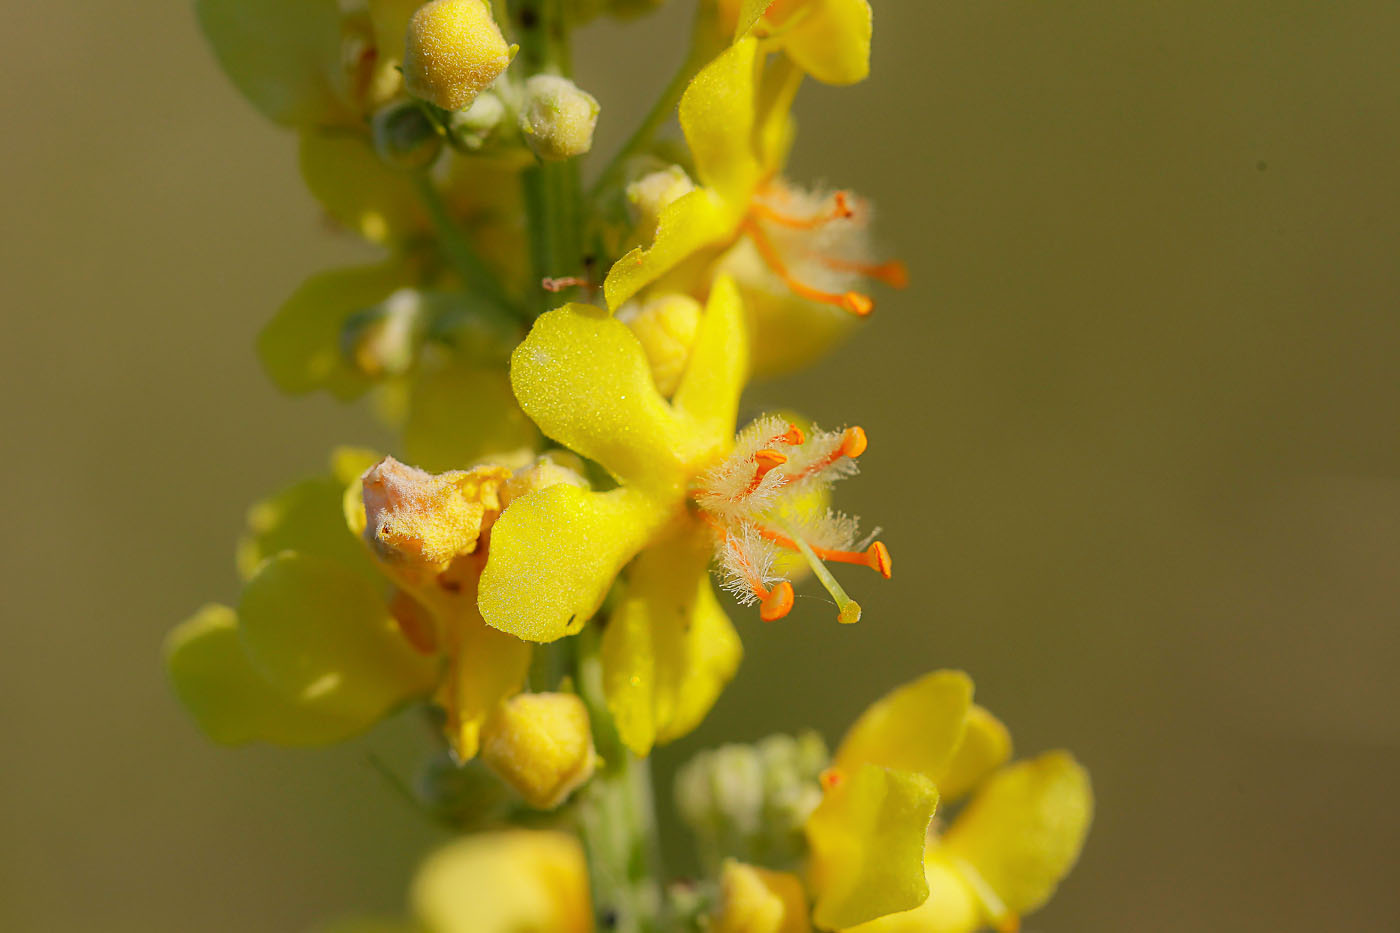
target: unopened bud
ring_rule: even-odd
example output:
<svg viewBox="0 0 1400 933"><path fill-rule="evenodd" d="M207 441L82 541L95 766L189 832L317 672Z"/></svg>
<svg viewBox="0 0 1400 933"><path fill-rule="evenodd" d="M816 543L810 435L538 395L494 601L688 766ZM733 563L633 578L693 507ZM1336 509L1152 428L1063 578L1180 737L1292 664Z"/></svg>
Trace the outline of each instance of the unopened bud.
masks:
<svg viewBox="0 0 1400 933"><path fill-rule="evenodd" d="M627 185L626 194L638 237L649 242L654 237L661 211L668 205L694 189L694 183L680 166L672 165L666 168L648 173Z"/></svg>
<svg viewBox="0 0 1400 933"><path fill-rule="evenodd" d="M728 858L723 865L720 877L720 900L717 911L710 919L708 930L712 933L789 933L796 930L809 930L808 907L802 881L794 874L767 870Z"/></svg>
<svg viewBox="0 0 1400 933"><path fill-rule="evenodd" d="M414 289L399 289L379 304L355 313L346 321L341 334L342 355L360 372L372 378L401 375L411 369L426 325L422 295Z"/></svg>
<svg viewBox="0 0 1400 933"><path fill-rule="evenodd" d="M522 693L499 705L483 727L481 753L483 761L522 796L527 803L539 809L554 809L593 775L596 759L587 709L580 698L569 693Z"/></svg>
<svg viewBox="0 0 1400 933"><path fill-rule="evenodd" d="M554 75L538 74L526 81L524 102L518 123L528 146L542 160L557 161L584 154L591 148L593 134L600 108L596 99L566 78Z"/></svg>
<svg viewBox="0 0 1400 933"><path fill-rule="evenodd" d="M408 92L445 110L456 111L464 109L504 71L514 55L515 47L508 46L487 5L481 0L431 0L414 13L408 27L403 62L405 85Z"/></svg>
<svg viewBox="0 0 1400 933"><path fill-rule="evenodd" d="M823 741L811 732L797 738L784 735L772 736L752 745L728 745L697 755L678 772L675 787L677 807L682 818L703 841L706 850L720 855L750 860L761 858L770 864L797 861L805 850L803 828L809 814L822 801L818 775L829 759Z"/></svg>
<svg viewBox="0 0 1400 933"><path fill-rule="evenodd" d="M541 455L531 464L516 471L501 489L500 497L503 510L511 502L531 492L560 484L567 484L586 489L589 484L581 473L582 464L568 452Z"/></svg>
<svg viewBox="0 0 1400 933"><path fill-rule="evenodd" d="M485 148L508 122L509 111L499 95L492 91L488 90L481 93L466 109L451 114L448 123L456 139L469 150L475 151Z"/></svg>
<svg viewBox="0 0 1400 933"><path fill-rule="evenodd" d="M628 305L618 311L618 318L627 324L642 346L658 390L664 396L669 397L674 393L687 366L691 349L698 331L702 308L696 300L686 295L671 292L649 300L640 306Z"/></svg>
<svg viewBox="0 0 1400 933"><path fill-rule="evenodd" d="M402 100L384 106L374 114L370 124L375 152L383 162L392 167L404 170L416 170L428 166L436 159L442 148L442 136L417 103Z"/></svg>

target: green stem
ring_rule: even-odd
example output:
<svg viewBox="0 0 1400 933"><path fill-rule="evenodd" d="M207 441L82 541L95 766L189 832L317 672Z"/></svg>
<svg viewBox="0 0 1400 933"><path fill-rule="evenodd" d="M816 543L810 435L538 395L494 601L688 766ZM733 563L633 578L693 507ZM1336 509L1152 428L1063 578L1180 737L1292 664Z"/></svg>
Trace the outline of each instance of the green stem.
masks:
<svg viewBox="0 0 1400 933"><path fill-rule="evenodd" d="M419 195L428 212L444 255L461 278L466 287L518 319L524 314L523 310L507 293L494 273L478 256L450 214L434 182L427 173L419 173L416 178Z"/></svg>
<svg viewBox="0 0 1400 933"><path fill-rule="evenodd" d="M603 763L586 790L580 808L585 846L588 851L595 906L602 928L627 933L650 933L665 929L661 891L662 868L656 828L648 760L635 757L622 743L604 699L601 656L596 624L590 624L575 638L578 643L576 678L580 696L588 707L596 746Z"/></svg>
<svg viewBox="0 0 1400 933"><path fill-rule="evenodd" d="M530 283L526 291L533 314L539 314L567 298L547 291L542 286L546 278L584 275L581 221L580 184L577 160L570 159L559 162L542 162L522 173L522 183L531 247ZM519 61L527 76L544 72L568 77L571 69L567 8L565 0L518 0L511 9L511 20L520 45Z"/></svg>

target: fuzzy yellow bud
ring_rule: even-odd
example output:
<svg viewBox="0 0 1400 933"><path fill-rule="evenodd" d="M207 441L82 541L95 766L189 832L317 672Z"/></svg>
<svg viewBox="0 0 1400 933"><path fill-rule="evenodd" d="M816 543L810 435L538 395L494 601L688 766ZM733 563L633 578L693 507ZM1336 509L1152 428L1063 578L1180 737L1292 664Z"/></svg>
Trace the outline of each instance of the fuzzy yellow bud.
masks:
<svg viewBox="0 0 1400 933"><path fill-rule="evenodd" d="M808 909L801 880L793 874L763 869L730 859L724 863L720 880L721 896L718 912L711 918L710 933L809 933Z"/></svg>
<svg viewBox="0 0 1400 933"><path fill-rule="evenodd" d="M626 323L641 344L658 390L664 396L670 397L675 391L686 368L699 326L702 308L698 302L686 295L671 293L654 298L639 307L627 306L619 311L618 318Z"/></svg>
<svg viewBox="0 0 1400 933"><path fill-rule="evenodd" d="M537 74L526 81L524 103L520 116L520 128L528 146L541 160L558 161L584 154L591 148L593 134L600 108L596 99L566 78L555 75Z"/></svg>
<svg viewBox="0 0 1400 933"><path fill-rule="evenodd" d="M409 93L446 110L455 111L465 108L505 70L514 55L515 47L508 46L487 5L481 0L433 0L416 10L409 24L403 61L405 85Z"/></svg>
<svg viewBox="0 0 1400 933"><path fill-rule="evenodd" d="M592 776L596 759L587 710L577 695L563 693L525 693L516 695L500 705L488 720L483 730L482 759L532 806L541 809L552 809L562 803L569 794Z"/></svg>

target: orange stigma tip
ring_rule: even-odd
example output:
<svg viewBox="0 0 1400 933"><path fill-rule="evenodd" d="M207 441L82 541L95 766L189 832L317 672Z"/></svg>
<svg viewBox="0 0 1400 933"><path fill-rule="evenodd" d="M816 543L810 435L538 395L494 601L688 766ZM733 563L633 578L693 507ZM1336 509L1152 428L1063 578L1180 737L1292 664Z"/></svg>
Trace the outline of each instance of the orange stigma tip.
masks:
<svg viewBox="0 0 1400 933"><path fill-rule="evenodd" d="M785 617L793 607L794 601L794 591L789 581L783 580L764 596L760 605L760 618L766 622L772 622Z"/></svg>
<svg viewBox="0 0 1400 933"><path fill-rule="evenodd" d="M842 309L859 317L869 316L874 310L874 302L869 296L859 292L845 292L837 302Z"/></svg>
<svg viewBox="0 0 1400 933"><path fill-rule="evenodd" d="M853 459L861 456L866 450L868 446L867 435L861 427L856 426L846 430L843 437L840 453L845 456Z"/></svg>
<svg viewBox="0 0 1400 933"><path fill-rule="evenodd" d="M892 575L892 566L891 557L887 547L881 542L877 541L872 543L865 553L870 567L878 572L886 579L890 579Z"/></svg>
<svg viewBox="0 0 1400 933"><path fill-rule="evenodd" d="M834 767L829 767L821 772L818 779L822 788L829 791L843 782L844 776L840 770Z"/></svg>

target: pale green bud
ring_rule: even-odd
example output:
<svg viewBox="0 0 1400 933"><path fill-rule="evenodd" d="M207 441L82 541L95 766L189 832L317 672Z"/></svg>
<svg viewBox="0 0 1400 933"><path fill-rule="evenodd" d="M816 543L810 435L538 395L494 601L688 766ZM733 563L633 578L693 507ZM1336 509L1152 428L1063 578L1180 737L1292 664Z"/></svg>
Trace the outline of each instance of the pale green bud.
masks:
<svg viewBox="0 0 1400 933"><path fill-rule="evenodd" d="M357 312L347 319L341 333L342 354L356 370L372 378L406 373L413 365L426 328L427 311L422 294L412 289L399 289L377 305Z"/></svg>
<svg viewBox="0 0 1400 933"><path fill-rule="evenodd" d="M424 169L436 159L442 148L442 136L418 104L410 101L399 101L385 106L375 113L371 122L374 149L381 160L389 166L404 170Z"/></svg>
<svg viewBox="0 0 1400 933"><path fill-rule="evenodd" d="M452 113L448 119L449 126L457 140L469 150L480 150L495 138L509 121L510 113L500 96L493 91L487 90L479 95L467 109Z"/></svg>
<svg viewBox="0 0 1400 933"><path fill-rule="evenodd" d="M593 134L600 108L596 99L567 79L556 75L540 74L531 77L525 84L523 104L519 120L520 130L531 150L542 160L557 161L584 154L591 148Z"/></svg>

